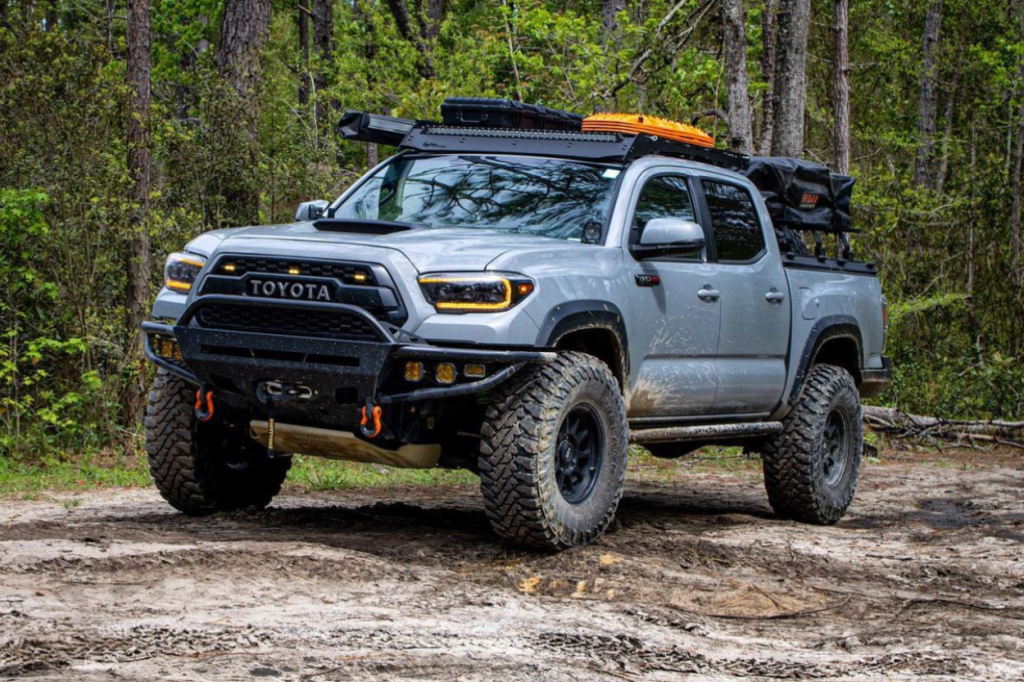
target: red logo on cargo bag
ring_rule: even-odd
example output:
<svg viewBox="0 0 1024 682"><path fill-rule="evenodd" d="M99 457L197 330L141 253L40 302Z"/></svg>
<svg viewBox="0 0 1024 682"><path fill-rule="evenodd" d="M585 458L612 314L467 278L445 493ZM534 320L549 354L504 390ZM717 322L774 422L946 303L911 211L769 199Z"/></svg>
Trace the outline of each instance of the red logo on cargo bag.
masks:
<svg viewBox="0 0 1024 682"><path fill-rule="evenodd" d="M809 192L805 192L802 197L800 208L803 209L812 209L816 208L821 197L819 194Z"/></svg>

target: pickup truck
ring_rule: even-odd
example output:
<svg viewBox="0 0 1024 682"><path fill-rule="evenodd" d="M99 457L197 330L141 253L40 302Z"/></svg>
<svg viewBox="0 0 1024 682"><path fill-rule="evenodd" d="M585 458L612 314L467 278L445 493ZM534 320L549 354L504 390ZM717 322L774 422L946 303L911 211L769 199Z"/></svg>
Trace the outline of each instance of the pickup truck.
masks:
<svg viewBox="0 0 1024 682"><path fill-rule="evenodd" d="M280 490L294 453L395 466L464 468L479 474L486 513L499 537L517 545L558 550L594 542L607 530L623 492L629 443L642 445L658 457L678 457L710 444L735 445L761 454L769 502L779 517L828 525L843 517L854 496L863 448L861 398L876 394L890 379L885 347L886 305L873 265L856 261L847 253L810 255L783 239L757 186L727 158L642 135L457 128L418 125L402 140L399 153L373 169L334 202L305 202L292 224L217 230L203 234L166 260L165 284L144 327L147 357L158 366L145 417L146 445L156 487L173 507L191 516L267 505Z"/></svg>

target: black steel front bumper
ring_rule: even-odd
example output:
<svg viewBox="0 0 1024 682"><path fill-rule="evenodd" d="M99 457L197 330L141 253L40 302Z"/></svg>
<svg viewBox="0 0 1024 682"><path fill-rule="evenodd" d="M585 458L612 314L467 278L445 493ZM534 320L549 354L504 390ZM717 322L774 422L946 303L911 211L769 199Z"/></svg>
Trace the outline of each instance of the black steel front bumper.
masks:
<svg viewBox="0 0 1024 682"><path fill-rule="evenodd" d="M219 399L240 408L257 401L260 386L272 381L312 387L313 395L302 405L292 406L304 422L342 423L352 420L354 405L363 405L368 398L381 405L422 400L437 400L483 393L502 383L526 364L551 362L556 354L548 352L443 347L429 344L399 329L382 323L360 307L339 303L262 299L210 294L194 300L174 325L155 322L143 322L147 358L158 366L190 382L216 390ZM373 340L347 340L207 328L199 325L196 316L204 307L220 304L344 314L358 317L372 330ZM413 359L428 364L443 362L484 364L488 369L486 377L472 381L463 376L453 386L409 384L394 380L395 367ZM384 392L385 384L393 390Z"/></svg>

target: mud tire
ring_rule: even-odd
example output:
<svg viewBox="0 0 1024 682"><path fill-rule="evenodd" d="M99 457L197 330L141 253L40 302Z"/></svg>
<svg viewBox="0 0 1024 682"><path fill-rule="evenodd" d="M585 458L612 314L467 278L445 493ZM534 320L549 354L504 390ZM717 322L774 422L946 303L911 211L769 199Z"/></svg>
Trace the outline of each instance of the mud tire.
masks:
<svg viewBox="0 0 1024 682"><path fill-rule="evenodd" d="M208 423L199 423L194 413L196 387L160 369L149 393L145 419L146 445L152 478L163 498L176 509L190 516L205 516L221 511L266 507L280 490L291 464L291 457L267 458L265 449L247 436L242 425L229 427L220 416Z"/></svg>
<svg viewBox="0 0 1024 682"><path fill-rule="evenodd" d="M552 363L525 367L493 395L483 422L479 467L486 513L496 534L518 546L549 550L558 550L590 544L601 537L612 521L623 491L627 462L628 430L624 404L618 383L606 365L590 355L566 351ZM574 504L567 501L558 483L557 461L563 427L571 415L586 412L601 440L600 459L586 495Z"/></svg>
<svg viewBox="0 0 1024 682"><path fill-rule="evenodd" d="M812 524L829 525L836 523L844 516L854 497L863 451L863 427L860 397L853 378L845 369L829 365L817 365L809 372L797 404L784 421L784 431L766 441L762 456L765 485L770 503L777 516ZM841 472L834 473L835 459L830 453L826 431L833 419L841 421L845 430L839 440L846 449Z"/></svg>

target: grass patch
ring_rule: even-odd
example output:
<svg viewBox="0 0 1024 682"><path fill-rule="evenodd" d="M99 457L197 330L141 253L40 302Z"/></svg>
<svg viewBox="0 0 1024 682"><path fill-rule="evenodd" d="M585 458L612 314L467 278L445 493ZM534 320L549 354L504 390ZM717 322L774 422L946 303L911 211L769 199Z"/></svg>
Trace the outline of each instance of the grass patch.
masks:
<svg viewBox="0 0 1024 682"><path fill-rule="evenodd" d="M152 483L144 457L116 456L103 453L72 458L49 458L36 462L0 459L0 497L18 497L33 498L46 491L79 492L118 487L150 487ZM396 489L420 487L478 486L478 476L468 471L437 469L399 469L380 465L345 462L296 455L286 483L289 492L297 493L355 489ZM708 447L680 459L670 460L656 458L643 449L633 446L630 450L630 463L626 478L634 482L672 483L694 473L732 473L760 471L760 458L743 456L739 448Z"/></svg>
<svg viewBox="0 0 1024 682"><path fill-rule="evenodd" d="M709 446L677 459L664 459L655 457L640 446L630 446L629 456L630 460L626 480L638 482L668 483L680 480L693 473L758 473L761 469L761 457L743 455L742 448Z"/></svg>
<svg viewBox="0 0 1024 682"><path fill-rule="evenodd" d="M80 456L76 458L46 458L37 462L0 459L0 497L20 496L30 498L44 491L86 491L115 487L135 487L151 485L151 480L144 459L123 455L115 457L97 454Z"/></svg>
<svg viewBox="0 0 1024 682"><path fill-rule="evenodd" d="M358 488L399 488L420 486L427 487L461 485L476 485L479 479L469 471L437 469L399 469L381 465L346 462L298 455L294 457L293 465L288 475L288 483L305 492L339 490Z"/></svg>

